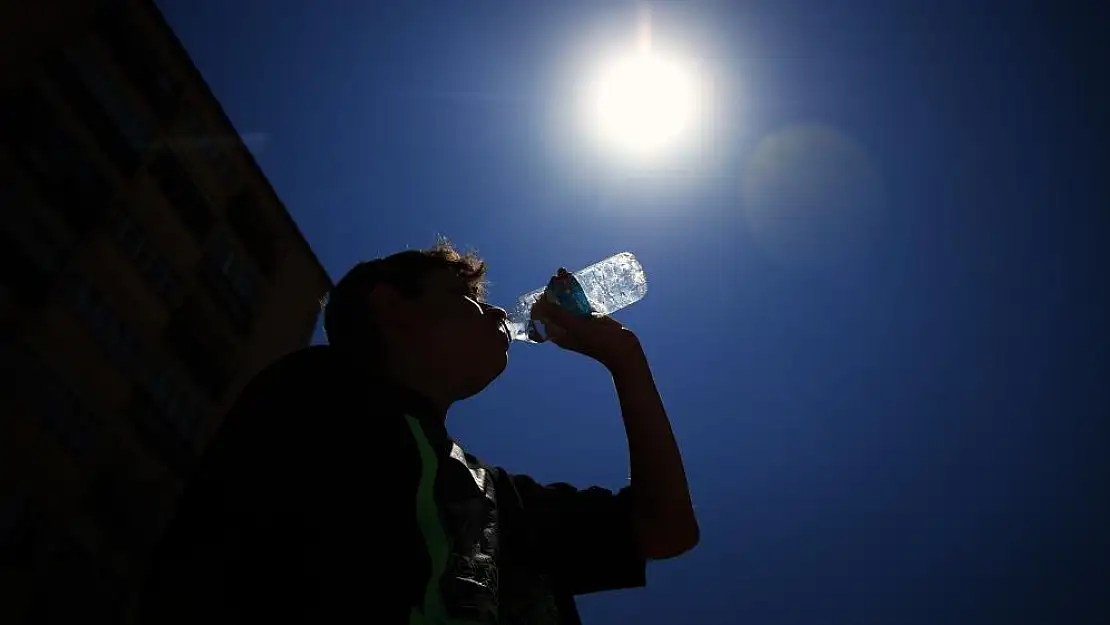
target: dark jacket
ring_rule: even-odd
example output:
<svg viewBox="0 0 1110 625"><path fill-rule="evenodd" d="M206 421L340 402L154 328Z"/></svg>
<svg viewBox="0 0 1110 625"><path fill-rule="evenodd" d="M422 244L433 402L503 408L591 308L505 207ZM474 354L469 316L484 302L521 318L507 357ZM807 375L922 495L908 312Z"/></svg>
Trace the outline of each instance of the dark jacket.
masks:
<svg viewBox="0 0 1110 625"><path fill-rule="evenodd" d="M154 624L326 623L330 622L427 623L578 624L573 595L645 584L645 566L630 529L630 488L616 494L601 488L579 490L565 484L540 485L530 478L481 463L454 443L421 396L372 380L333 348L318 346L290 354L259 374L246 388L209 449L158 549L140 601L139 622Z"/></svg>

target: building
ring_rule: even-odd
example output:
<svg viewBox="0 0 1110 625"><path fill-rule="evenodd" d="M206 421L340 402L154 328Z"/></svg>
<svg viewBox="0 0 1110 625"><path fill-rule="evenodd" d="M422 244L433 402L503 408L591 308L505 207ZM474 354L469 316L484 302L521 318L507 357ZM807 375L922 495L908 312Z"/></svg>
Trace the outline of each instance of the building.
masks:
<svg viewBox="0 0 1110 625"><path fill-rule="evenodd" d="M0 4L0 363L4 387L0 399L0 622L118 622L184 478L243 384L268 361L310 342L330 279L173 33L151 0L43 0Z"/></svg>

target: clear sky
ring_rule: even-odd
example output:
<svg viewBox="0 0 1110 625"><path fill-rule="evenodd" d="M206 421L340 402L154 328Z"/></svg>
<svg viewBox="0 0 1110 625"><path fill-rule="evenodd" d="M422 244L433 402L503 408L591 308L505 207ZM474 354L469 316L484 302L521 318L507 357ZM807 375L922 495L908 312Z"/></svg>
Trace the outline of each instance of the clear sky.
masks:
<svg viewBox="0 0 1110 625"><path fill-rule="evenodd" d="M161 0L164 12L334 280L359 260L431 244L439 233L480 250L492 265L492 301L506 305L562 265L574 270L619 251L636 252L648 274L648 297L616 315L642 337L679 438L703 531L697 551L649 570L649 588L580 599L586 623L928 624L1109 623L1107 536L1110 395L1106 240L1108 213L1107 93L1097 68L1107 10L1024 9L1026 2L658 2L651 4L652 45L685 58L697 75L697 115L683 144L651 163L615 156L575 123L583 83L609 51L634 45L641 5L615 1L417 2L234 0ZM486 461L545 479L620 488L627 478L626 452L612 385L601 367L553 347L517 344L507 372L486 393L453 409L448 425L461 443Z"/></svg>

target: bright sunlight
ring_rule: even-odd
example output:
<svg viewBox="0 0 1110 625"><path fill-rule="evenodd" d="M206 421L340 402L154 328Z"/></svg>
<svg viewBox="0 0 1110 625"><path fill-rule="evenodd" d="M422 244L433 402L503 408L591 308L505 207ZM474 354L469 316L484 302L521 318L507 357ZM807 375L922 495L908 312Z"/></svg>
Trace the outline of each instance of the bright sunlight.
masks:
<svg viewBox="0 0 1110 625"><path fill-rule="evenodd" d="M661 59L651 53L640 53L628 58L618 60L606 69L599 80L596 107L598 128L603 138L618 148L630 150L638 154L655 153L677 139L688 126L693 110L694 91L689 77L676 62Z"/></svg>
<svg viewBox="0 0 1110 625"><path fill-rule="evenodd" d="M691 126L695 109L696 86L691 70L678 59L659 54L652 48L650 14L645 14L641 22L638 48L634 53L614 59L603 65L593 84L590 113L595 132L609 147L632 156L654 156L674 144Z"/></svg>

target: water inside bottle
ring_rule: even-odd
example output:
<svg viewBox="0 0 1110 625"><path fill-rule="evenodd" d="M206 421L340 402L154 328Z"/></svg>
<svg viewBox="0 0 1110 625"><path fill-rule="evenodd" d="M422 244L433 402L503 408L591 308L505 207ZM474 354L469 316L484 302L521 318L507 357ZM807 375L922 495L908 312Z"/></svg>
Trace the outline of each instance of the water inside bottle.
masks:
<svg viewBox="0 0 1110 625"><path fill-rule="evenodd" d="M641 265L632 253L624 252L606 259L573 274L575 280L593 312L608 315L629 305L645 296L647 289L646 277ZM508 312L508 325L512 339L527 342L538 342L544 340L546 333L542 325L531 320L531 309L549 287L544 287L520 296ZM567 308L578 308L579 315L583 312L581 304L571 293L575 305Z"/></svg>
<svg viewBox="0 0 1110 625"><path fill-rule="evenodd" d="M540 342L546 338L546 331L541 324L537 325L531 322L531 311L536 302L543 296L545 289L538 289L520 297L514 305L508 312L507 326L509 330L511 339L515 341L532 342ZM537 337L534 332L541 332Z"/></svg>
<svg viewBox="0 0 1110 625"><path fill-rule="evenodd" d="M574 274L595 312L607 315L638 301L646 295L647 287L646 276L642 266L633 254L625 252L613 256L584 269Z"/></svg>

